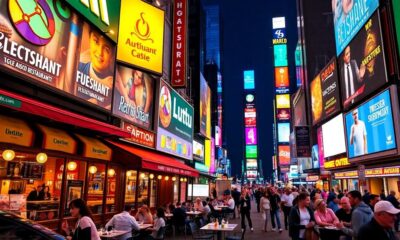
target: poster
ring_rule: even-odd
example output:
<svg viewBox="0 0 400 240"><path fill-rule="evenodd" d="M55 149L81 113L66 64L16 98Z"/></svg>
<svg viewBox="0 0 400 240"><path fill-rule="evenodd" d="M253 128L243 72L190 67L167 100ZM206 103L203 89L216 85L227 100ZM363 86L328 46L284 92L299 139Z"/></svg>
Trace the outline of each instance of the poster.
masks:
<svg viewBox="0 0 400 240"><path fill-rule="evenodd" d="M383 92L369 100L357 108L350 111L345 115L346 127L347 150L349 159L370 154L381 152L396 148L396 136L394 128L393 117L390 94L390 90L386 88Z"/></svg>
<svg viewBox="0 0 400 240"><path fill-rule="evenodd" d="M89 102L107 110L111 109L111 102L114 71L115 47L111 41L97 30L82 21L80 17L74 13L60 0L43 0L33 1L37 8L29 8L30 1L0 0L0 67L13 74L17 74L33 83L53 88ZM24 20L21 16L27 16Z"/></svg>
<svg viewBox="0 0 400 240"><path fill-rule="evenodd" d="M251 127L249 128L245 128L245 141L246 145L256 145L257 143L257 128L255 127Z"/></svg>
<svg viewBox="0 0 400 240"><path fill-rule="evenodd" d="M211 91L204 77L200 73L200 133L204 136L208 138L211 138Z"/></svg>
<svg viewBox="0 0 400 240"><path fill-rule="evenodd" d="M363 26L368 19L379 6L379 0L332 0L332 6L334 25L336 48L337 55L339 55L348 44L353 38L356 34Z"/></svg>
<svg viewBox="0 0 400 240"><path fill-rule="evenodd" d="M278 148L278 152L279 164L280 166L285 165L289 165L290 163L290 146L286 145L279 145Z"/></svg>
<svg viewBox="0 0 400 240"><path fill-rule="evenodd" d="M295 134L296 148L297 152L296 155L298 158L303 157L311 157L311 142L310 127L306 126L295 126L294 133Z"/></svg>
<svg viewBox="0 0 400 240"><path fill-rule="evenodd" d="M69 205L71 201L77 199L82 198L83 190L83 184L84 184L82 180L68 180L67 183L67 195L66 208L66 212L69 212Z"/></svg>
<svg viewBox="0 0 400 240"><path fill-rule="evenodd" d="M148 129L152 129L153 119L154 91L155 80L151 75L138 70L117 64L115 85L114 90L114 95L112 112L115 115L138 126Z"/></svg>
<svg viewBox="0 0 400 240"><path fill-rule="evenodd" d="M9 194L0 194L0 210L3 211L9 211L10 207Z"/></svg>
<svg viewBox="0 0 400 240"><path fill-rule="evenodd" d="M10 211L22 212L26 212L26 204L27 204L26 200L26 196L22 194L10 194Z"/></svg>
<svg viewBox="0 0 400 240"><path fill-rule="evenodd" d="M310 84L312 117L313 123L314 125L319 122L335 114L340 110L340 105L341 107L339 88L337 71L336 60L334 57L328 64L314 79Z"/></svg>
<svg viewBox="0 0 400 240"><path fill-rule="evenodd" d="M382 86L387 82L387 76L385 62L383 42L381 36L381 29L378 12L376 12L366 23L339 57L338 62L342 100L344 108L348 109L349 107L358 102L377 89Z"/></svg>

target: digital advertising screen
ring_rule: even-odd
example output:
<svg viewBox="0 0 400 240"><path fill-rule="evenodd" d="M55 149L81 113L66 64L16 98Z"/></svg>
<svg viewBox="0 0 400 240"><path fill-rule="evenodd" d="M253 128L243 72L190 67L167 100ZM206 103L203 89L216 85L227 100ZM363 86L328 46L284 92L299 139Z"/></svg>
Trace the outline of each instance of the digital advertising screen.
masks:
<svg viewBox="0 0 400 240"><path fill-rule="evenodd" d="M0 0L0 17L1 21L0 44L0 66L9 72L20 76L39 85L49 86L60 91L107 110L111 110L111 101L113 93L115 54L115 44L94 27L85 22L68 7L64 6L57 1L44 0L31 2L11 0L13 1Z"/></svg>
<svg viewBox="0 0 400 240"><path fill-rule="evenodd" d="M291 109L277 109L277 113L276 116L279 121L286 121L290 120L290 115L291 117L290 110Z"/></svg>
<svg viewBox="0 0 400 240"><path fill-rule="evenodd" d="M307 125L306 114L306 110L305 112L306 107L306 103L303 89L301 88L299 88L292 98L293 114L293 122L295 126L303 126Z"/></svg>
<svg viewBox="0 0 400 240"><path fill-rule="evenodd" d="M364 24L379 6L379 0L332 0L332 6L334 25L335 38L337 55L339 55L353 38L357 33L363 26Z"/></svg>
<svg viewBox="0 0 400 240"><path fill-rule="evenodd" d="M244 76L244 89L249 90L254 89L255 87L255 81L254 74L254 70L247 70L243 72Z"/></svg>
<svg viewBox="0 0 400 240"><path fill-rule="evenodd" d="M323 140L322 127L319 127L317 130L317 134L318 152L319 165L322 169L324 166L324 145Z"/></svg>
<svg viewBox="0 0 400 240"><path fill-rule="evenodd" d="M248 128L246 126L245 131L245 141L246 145L256 145L257 143L257 129L256 127L252 127Z"/></svg>
<svg viewBox="0 0 400 240"><path fill-rule="evenodd" d="M289 142L290 132L290 123L279 123L277 124L278 128L278 142L281 143L285 143Z"/></svg>
<svg viewBox="0 0 400 240"><path fill-rule="evenodd" d="M340 99L340 93L338 81L338 76L337 71L336 60L334 57L328 64L314 79L310 84L312 117L313 125L339 112L341 104Z"/></svg>
<svg viewBox="0 0 400 240"><path fill-rule="evenodd" d="M257 164L257 159L246 159L246 169L250 170L255 169L257 169L258 165Z"/></svg>
<svg viewBox="0 0 400 240"><path fill-rule="evenodd" d="M255 145L246 145L245 152L246 150L245 156L246 154L246 158L257 158L258 154L257 150L257 146Z"/></svg>
<svg viewBox="0 0 400 240"><path fill-rule="evenodd" d="M395 25L396 33L397 42L398 52L400 55L400 11L397 10L400 9L400 0L392 0L393 12Z"/></svg>
<svg viewBox="0 0 400 240"><path fill-rule="evenodd" d="M201 73L200 75L200 133L204 136L208 138L211 138L211 91L205 79Z"/></svg>
<svg viewBox="0 0 400 240"><path fill-rule="evenodd" d="M338 65L343 106L347 109L354 104L361 101L366 96L385 84L387 80L384 51L383 43L381 35L381 29L379 17L379 12L377 11L365 24L346 48L339 57L338 61Z"/></svg>
<svg viewBox="0 0 400 240"><path fill-rule="evenodd" d="M289 165L290 163L290 146L278 145L278 151L279 165Z"/></svg>
<svg viewBox="0 0 400 240"><path fill-rule="evenodd" d="M289 78L288 67L276 67L275 70L275 83L276 91L281 92L282 89L285 89L289 90Z"/></svg>
<svg viewBox="0 0 400 240"><path fill-rule="evenodd" d="M280 95L276 95L276 101L277 109L286 108L290 108L290 95L288 94L278 94Z"/></svg>
<svg viewBox="0 0 400 240"><path fill-rule="evenodd" d="M326 123L322 125L323 148L324 152L324 157L326 158L344 153L346 152L345 135L344 131L343 114L339 114L339 115L330 120Z"/></svg>
<svg viewBox="0 0 400 240"><path fill-rule="evenodd" d="M247 178L249 178L253 179L257 178L257 171L254 171L250 170L245 172L247 173Z"/></svg>
<svg viewBox="0 0 400 240"><path fill-rule="evenodd" d="M116 75L116 80L114 90L113 108L112 111L114 115L143 128L148 129L152 128L153 118L154 92L155 80L151 75L135 69L117 64Z"/></svg>
<svg viewBox="0 0 400 240"><path fill-rule="evenodd" d="M195 140L193 140L193 158L197 160L205 162L204 161L204 155L205 149L204 142L203 144Z"/></svg>
<svg viewBox="0 0 400 240"><path fill-rule="evenodd" d="M283 67L288 66L287 51L287 45L285 44L278 44L280 45L275 45L273 46L274 52L274 66L277 67Z"/></svg>
<svg viewBox="0 0 400 240"><path fill-rule="evenodd" d="M312 154L311 158L313 163L313 168L316 169L320 168L319 151L318 153L319 149L318 144L316 144L312 146Z"/></svg>
<svg viewBox="0 0 400 240"><path fill-rule="evenodd" d="M351 159L357 157L389 150L396 148L396 138L393 120L392 106L391 101L390 90L386 89L378 95L369 100L358 107L350 111L345 115L348 152L348 158Z"/></svg>

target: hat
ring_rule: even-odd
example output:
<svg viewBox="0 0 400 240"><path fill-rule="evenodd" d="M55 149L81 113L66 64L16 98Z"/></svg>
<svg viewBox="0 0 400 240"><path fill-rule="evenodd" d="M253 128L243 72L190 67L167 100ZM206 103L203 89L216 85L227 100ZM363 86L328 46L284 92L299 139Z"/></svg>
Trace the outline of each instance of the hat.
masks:
<svg viewBox="0 0 400 240"><path fill-rule="evenodd" d="M375 213L380 212L386 212L392 214L396 214L400 213L400 210L395 208L389 201L385 201L384 200L377 202L374 208L374 211Z"/></svg>
<svg viewBox="0 0 400 240"><path fill-rule="evenodd" d="M317 199L315 203L315 206L317 209L324 200L322 199Z"/></svg>

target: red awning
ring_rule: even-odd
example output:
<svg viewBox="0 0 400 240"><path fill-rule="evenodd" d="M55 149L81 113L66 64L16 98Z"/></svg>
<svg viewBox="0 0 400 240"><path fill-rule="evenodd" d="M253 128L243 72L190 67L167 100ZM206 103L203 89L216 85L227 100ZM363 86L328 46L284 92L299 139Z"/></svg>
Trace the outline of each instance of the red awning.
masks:
<svg viewBox="0 0 400 240"><path fill-rule="evenodd" d="M31 114L48 118L59 122L68 124L79 127L93 130L99 132L107 134L124 138L130 137L131 134L115 126L91 119L87 117L68 111L25 97L0 89L0 98L4 98L0 102L0 106L6 107Z"/></svg>
<svg viewBox="0 0 400 240"><path fill-rule="evenodd" d="M153 152L148 150L139 149L133 146L114 142L112 141L107 141L114 145L141 158L142 160L142 168L155 171L159 171L169 173L194 177L198 177L200 172L188 166L183 163L178 161L171 157Z"/></svg>

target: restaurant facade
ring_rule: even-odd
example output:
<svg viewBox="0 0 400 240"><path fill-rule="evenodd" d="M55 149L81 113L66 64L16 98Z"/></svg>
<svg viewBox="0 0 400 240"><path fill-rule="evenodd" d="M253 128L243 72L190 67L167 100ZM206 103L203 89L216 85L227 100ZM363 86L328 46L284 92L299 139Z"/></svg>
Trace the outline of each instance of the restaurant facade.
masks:
<svg viewBox="0 0 400 240"><path fill-rule="evenodd" d="M50 21L36 26L43 31L24 32L18 14L24 11L10 1L0 0L0 15L5 19L0 34L0 43L3 47L0 52L0 71L3 79L0 84L0 209L14 212L57 231L61 229L62 220L76 221L70 216L68 205L71 200L78 198L84 199L92 212L95 223L101 225L129 204L136 211L141 205L146 204L153 209L171 202L186 201L188 184L191 179L199 176L199 172L186 164L192 161L193 117L193 107L159 77L167 71L163 46L170 43L171 39L164 38L164 31L171 31L170 22L165 14L170 5L158 8L142 1L107 1L107 7L100 12L108 11L107 15L96 15L78 1L40 1L36 3ZM122 20L128 16L141 18L137 8L147 13L147 26L153 29L152 35L145 37L153 39L141 44L142 29L138 28L136 33L125 40L127 29L135 29ZM131 41L137 44L117 44L117 37L125 43ZM39 187L44 188L40 193L35 191Z"/></svg>

